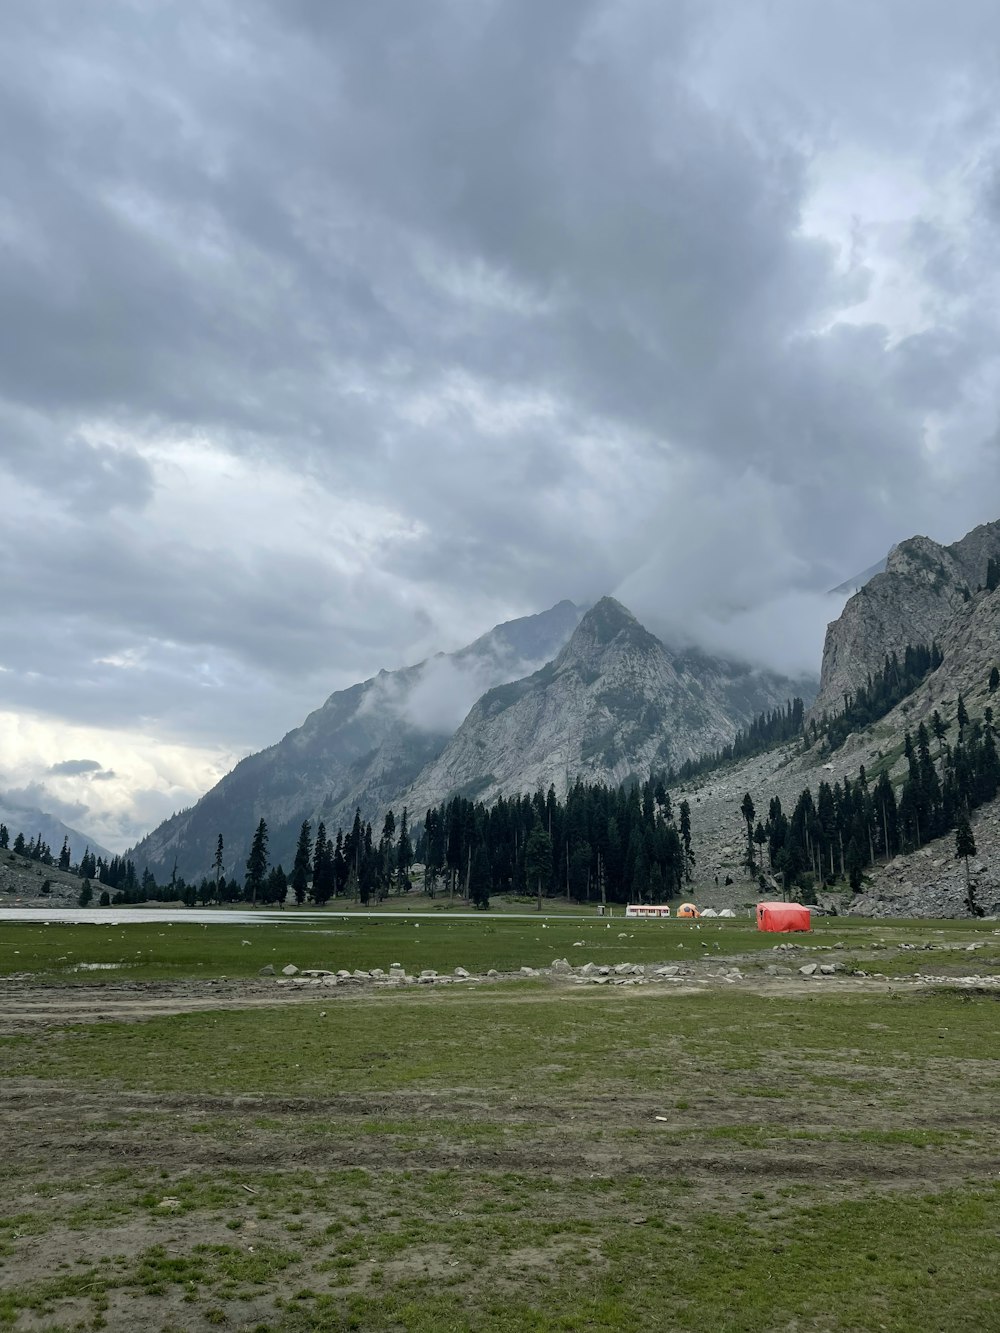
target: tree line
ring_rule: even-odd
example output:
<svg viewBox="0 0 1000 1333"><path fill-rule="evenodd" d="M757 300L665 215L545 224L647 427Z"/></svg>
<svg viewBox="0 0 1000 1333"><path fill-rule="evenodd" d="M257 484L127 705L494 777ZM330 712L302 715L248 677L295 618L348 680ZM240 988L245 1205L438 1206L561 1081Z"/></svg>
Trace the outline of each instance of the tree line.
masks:
<svg viewBox="0 0 1000 1333"><path fill-rule="evenodd" d="M905 732L903 750L908 766L898 796L885 767L873 784L862 766L856 779L831 784L821 781L815 798L809 786L801 792L790 815L785 813L777 796L770 800L766 821L758 819L753 799L747 792L740 810L748 831L744 862L752 875L767 868L781 877L782 884L809 897L817 887L846 878L855 892L861 890L865 868L956 830L957 844L970 845L969 816L980 805L995 798L1000 788L1000 766L992 708L986 708L982 719L970 720L963 698L959 694L955 719L957 733L954 746L945 740L952 726L935 711L929 727L921 721L915 736ZM973 849L957 855L974 855Z"/></svg>
<svg viewBox="0 0 1000 1333"><path fill-rule="evenodd" d="M812 724L814 742L822 737L826 751L831 752L839 748L851 733L862 730L885 715L915 689L933 671L943 662L943 655L935 640L931 645L906 645L901 662L897 652L887 653L881 668L867 674L867 682L853 694L844 693L844 709L829 720L825 716Z"/></svg>
<svg viewBox="0 0 1000 1333"><path fill-rule="evenodd" d="M671 785L686 783L694 778L740 760L764 753L801 735L803 731L804 704L801 698L796 697L781 708L763 712L756 716L746 728L738 731L732 743L668 770L664 779Z"/></svg>

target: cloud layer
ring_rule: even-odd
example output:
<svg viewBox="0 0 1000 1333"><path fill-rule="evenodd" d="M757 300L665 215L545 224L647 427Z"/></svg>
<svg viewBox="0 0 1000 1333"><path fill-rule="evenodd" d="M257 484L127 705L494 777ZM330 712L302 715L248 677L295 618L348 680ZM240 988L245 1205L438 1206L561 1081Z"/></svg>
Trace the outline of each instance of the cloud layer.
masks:
<svg viewBox="0 0 1000 1333"><path fill-rule="evenodd" d="M11 784L39 781L73 756L59 734L82 728L117 775L78 797L110 846L152 815L146 791L185 801L226 758L275 739L335 687L460 644L509 616L613 591L651 624L788 669L817 662L826 603L817 597L917 530L947 541L999 513L1000 181L999 14L988 0L844 0L721 0L666 6L653 0L393 0L367 7L316 0L223 0L154 12L116 0L60 6L8 6L0 17L0 172L0 472L5 494L0 709L49 731L37 754L6 761ZM187 772L161 776L143 743L190 755Z"/></svg>

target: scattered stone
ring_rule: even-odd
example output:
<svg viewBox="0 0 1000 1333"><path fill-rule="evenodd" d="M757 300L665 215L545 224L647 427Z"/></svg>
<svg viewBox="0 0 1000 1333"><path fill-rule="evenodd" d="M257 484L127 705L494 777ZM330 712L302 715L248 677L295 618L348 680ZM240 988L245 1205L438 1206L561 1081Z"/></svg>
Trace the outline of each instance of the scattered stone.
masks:
<svg viewBox="0 0 1000 1333"><path fill-rule="evenodd" d="M520 975L530 977L536 977L540 975L538 970L527 966L522 966L520 969Z"/></svg>
<svg viewBox="0 0 1000 1333"><path fill-rule="evenodd" d="M572 967L566 958L552 960L551 971L559 973L566 973L572 971Z"/></svg>
<svg viewBox="0 0 1000 1333"><path fill-rule="evenodd" d="M463 967L456 967L454 970L454 976L461 979L469 978L470 972Z"/></svg>
<svg viewBox="0 0 1000 1333"><path fill-rule="evenodd" d="M818 971L818 965L815 963L808 963L799 968L799 972L804 976L812 976Z"/></svg>
<svg viewBox="0 0 1000 1333"><path fill-rule="evenodd" d="M337 978L343 980L350 979L351 973L346 970L342 969L338 970L336 974Z"/></svg>
<svg viewBox="0 0 1000 1333"><path fill-rule="evenodd" d="M487 971L487 978L494 978L499 977L500 974L498 970L494 968L492 968Z"/></svg>
<svg viewBox="0 0 1000 1333"><path fill-rule="evenodd" d="M834 975L837 970L836 965L827 963L819 965L819 973L823 975Z"/></svg>
<svg viewBox="0 0 1000 1333"><path fill-rule="evenodd" d="M620 963L614 967L614 972L616 976L622 976L631 974L632 969L632 965L628 963Z"/></svg>
<svg viewBox="0 0 1000 1333"><path fill-rule="evenodd" d="M300 970L293 964L289 964L282 969L282 974L289 977L296 976Z"/></svg>
<svg viewBox="0 0 1000 1333"><path fill-rule="evenodd" d="M662 977L676 977L680 972L679 966L673 965L667 965L656 969L655 975Z"/></svg>
<svg viewBox="0 0 1000 1333"><path fill-rule="evenodd" d="M276 975L276 970L273 964L267 964L259 970L258 975L263 977Z"/></svg>

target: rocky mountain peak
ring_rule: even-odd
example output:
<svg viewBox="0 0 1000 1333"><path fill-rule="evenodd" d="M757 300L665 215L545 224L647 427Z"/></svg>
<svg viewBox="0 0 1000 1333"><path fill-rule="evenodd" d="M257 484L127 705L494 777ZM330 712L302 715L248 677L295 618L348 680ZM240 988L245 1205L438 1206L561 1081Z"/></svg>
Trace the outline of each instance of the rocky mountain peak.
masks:
<svg viewBox="0 0 1000 1333"><path fill-rule="evenodd" d="M663 654L663 646L622 604L612 597L608 596L602 598L584 615L557 662L557 667L571 661L605 653L612 645L618 650L632 649L646 653Z"/></svg>
<svg viewBox="0 0 1000 1333"><path fill-rule="evenodd" d="M820 691L812 710L813 717L842 710L844 694L855 692L882 664L886 653L903 653L907 645L928 644L941 638L945 630L985 580L988 560L1000 558L1000 521L983 524L952 545L944 546L923 535L901 541L891 552L884 572L873 577L848 601L840 617L829 625L824 646Z"/></svg>

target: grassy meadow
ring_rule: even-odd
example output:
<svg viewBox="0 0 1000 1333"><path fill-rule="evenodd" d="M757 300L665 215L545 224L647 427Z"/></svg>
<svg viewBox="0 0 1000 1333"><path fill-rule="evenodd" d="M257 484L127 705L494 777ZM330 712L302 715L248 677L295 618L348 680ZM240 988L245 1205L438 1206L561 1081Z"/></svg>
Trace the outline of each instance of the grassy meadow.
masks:
<svg viewBox="0 0 1000 1333"><path fill-rule="evenodd" d="M105 923L86 925L0 923L0 976L25 973L66 984L255 976L262 966L364 970L399 963L412 973L429 967L444 973L460 966L474 972L515 971L522 966L542 967L563 956L572 963L691 962L720 957L772 962L775 943L791 943L801 952L825 947L858 959L858 967L886 972L907 971L960 959L969 944L977 945L976 967L1000 967L1000 935L991 921L875 921L852 918L819 918L809 934L778 936L761 933L750 920L652 921L555 916L536 919L487 914L469 920L448 915L416 921L398 917L366 917L334 913L318 920L288 912L285 920L230 926L221 911L218 924L131 924L122 908ZM920 952L896 951L906 942L919 946ZM926 943L945 947L924 952Z"/></svg>
<svg viewBox="0 0 1000 1333"><path fill-rule="evenodd" d="M4 926L0 943L0 1324L0 1329L359 1330L441 1333L654 1329L725 1333L989 1330L1000 1326L1000 991L887 983L869 991L842 977L807 988L754 984L775 943L743 922L664 923L486 920L298 922L292 917L273 926ZM265 962L303 966L512 969L565 956L576 962L685 960L710 979L701 987L555 987L544 979L398 991L322 989L281 1004L291 989L253 982L256 1008L216 994L218 977L252 977ZM926 970L987 973L997 964L995 923L822 921L800 946L782 965L841 956L891 977L917 959ZM124 983L141 1000L167 981L198 1001L186 1011L99 1022L101 1001ZM709 978L736 958L748 981L732 986ZM124 963L113 971L73 972L78 961ZM34 996L43 1020L18 1024Z"/></svg>

